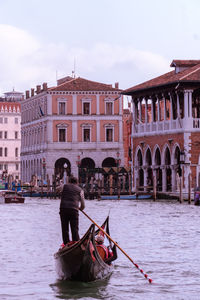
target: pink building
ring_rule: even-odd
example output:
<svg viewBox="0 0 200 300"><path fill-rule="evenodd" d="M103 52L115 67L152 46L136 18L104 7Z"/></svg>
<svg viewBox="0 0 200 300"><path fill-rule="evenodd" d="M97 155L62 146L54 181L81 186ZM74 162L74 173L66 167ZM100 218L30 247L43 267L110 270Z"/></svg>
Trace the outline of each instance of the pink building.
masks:
<svg viewBox="0 0 200 300"><path fill-rule="evenodd" d="M45 82L42 87L38 85L36 90L31 89L31 94L27 90L26 98L22 103L22 134L21 157L22 164L21 169L23 181L30 181L32 175L45 178L47 173L51 181L53 174L62 179L65 166L68 174L73 173L76 177L78 174L78 163L81 167L90 168L98 168L110 166L115 166L117 154L119 152L122 166L124 162L123 137L123 123L122 119L123 109L123 102L117 82L113 88L112 85L104 84L80 78L65 77L57 81L57 86L49 88Z"/></svg>
<svg viewBox="0 0 200 300"><path fill-rule="evenodd" d="M132 163L134 187L138 186L147 186L148 182L153 182L154 177L156 180L158 190L164 192L177 192L182 188L185 194L192 188L200 187L200 60L173 60L170 66L175 69L174 70L123 91L123 94L132 96Z"/></svg>

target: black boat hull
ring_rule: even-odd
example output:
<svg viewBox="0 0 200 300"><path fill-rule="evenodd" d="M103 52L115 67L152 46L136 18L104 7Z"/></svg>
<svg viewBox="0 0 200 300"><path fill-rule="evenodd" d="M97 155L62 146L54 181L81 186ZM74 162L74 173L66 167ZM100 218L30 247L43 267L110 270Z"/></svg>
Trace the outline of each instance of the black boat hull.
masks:
<svg viewBox="0 0 200 300"><path fill-rule="evenodd" d="M70 247L66 246L62 248L54 255L56 263L56 269L60 280L70 280L88 282L92 281L99 280L106 278L110 275L113 270L113 265L105 263L100 256L97 250L95 243L95 235L99 232L98 229L95 233L95 226L91 225L87 232L80 241L74 244ZM104 223L109 221L107 218Z"/></svg>

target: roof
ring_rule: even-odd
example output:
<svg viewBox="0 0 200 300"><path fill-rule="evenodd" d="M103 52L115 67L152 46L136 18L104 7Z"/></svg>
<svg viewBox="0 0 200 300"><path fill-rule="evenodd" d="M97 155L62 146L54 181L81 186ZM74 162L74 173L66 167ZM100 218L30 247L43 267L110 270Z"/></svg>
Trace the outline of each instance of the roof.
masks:
<svg viewBox="0 0 200 300"><path fill-rule="evenodd" d="M173 60L170 66L171 67L190 67L194 66L198 64L200 64L200 60Z"/></svg>
<svg viewBox="0 0 200 300"><path fill-rule="evenodd" d="M112 85L100 83L98 82L92 81L79 77L77 78L73 78L62 83L55 87L47 89L49 90L47 91L122 91L118 88L113 88Z"/></svg>
<svg viewBox="0 0 200 300"><path fill-rule="evenodd" d="M200 84L200 59L195 61L199 63L194 65L194 61L186 61L186 63L191 62L192 62L193 66L176 73L176 71L174 70L165 74L150 80L138 85L134 86L123 91L123 94L131 94L137 91L154 88L171 84L175 83L188 82L199 82ZM182 61L179 61L177 60L172 62L173 64L177 61L180 65Z"/></svg>

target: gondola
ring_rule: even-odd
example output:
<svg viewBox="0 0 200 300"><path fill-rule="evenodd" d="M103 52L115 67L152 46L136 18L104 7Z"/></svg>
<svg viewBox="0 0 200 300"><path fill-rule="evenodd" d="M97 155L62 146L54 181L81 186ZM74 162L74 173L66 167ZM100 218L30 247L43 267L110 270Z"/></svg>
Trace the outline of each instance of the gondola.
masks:
<svg viewBox="0 0 200 300"><path fill-rule="evenodd" d="M70 280L88 282L103 279L109 276L113 270L113 264L110 262L113 261L117 258L116 248L111 241L105 238L105 245L112 250L112 254L110 258L106 259L106 260L102 258L102 253L98 250L99 248L96 244L95 240L95 236L103 234L99 229L95 231L95 226L93 223L85 234L79 241L74 243L71 245L70 243L59 249L57 253L54 254L56 265L57 272L60 280ZM109 217L108 216L102 226L105 231L109 236Z"/></svg>

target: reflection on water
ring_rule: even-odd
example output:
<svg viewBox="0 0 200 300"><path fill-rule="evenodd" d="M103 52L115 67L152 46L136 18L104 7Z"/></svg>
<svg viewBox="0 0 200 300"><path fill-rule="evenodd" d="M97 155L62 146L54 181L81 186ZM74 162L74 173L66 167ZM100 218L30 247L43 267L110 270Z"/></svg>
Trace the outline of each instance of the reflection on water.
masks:
<svg viewBox="0 0 200 300"><path fill-rule="evenodd" d="M54 284L50 285L52 289L55 293L57 298L62 299L82 299L80 298L87 299L107 299L109 298L109 294L107 292L107 288L109 280L110 279L103 279L105 280L89 283L78 282L66 281L58 281Z"/></svg>
<svg viewBox="0 0 200 300"><path fill-rule="evenodd" d="M61 229L59 217L59 200L26 198L25 204L0 204L1 225L0 230L0 300L42 300L65 299L116 299L157 300L161 299L170 300L194 300L199 299L200 289L199 281L200 273L200 226L199 207L192 205L161 201L160 202L124 200L118 201L86 201L86 212L100 225L110 211L110 235L133 260L141 268L154 280L154 284L151 285L126 257L118 249L118 256L113 273L109 279L103 281L90 283L70 282L59 282L55 269L54 253L58 250L61 243ZM80 235L83 235L91 223L84 215L80 213Z"/></svg>

